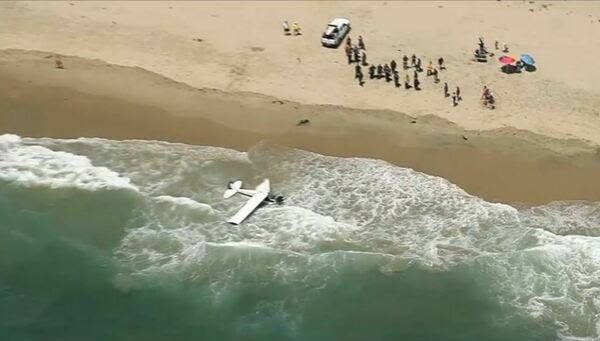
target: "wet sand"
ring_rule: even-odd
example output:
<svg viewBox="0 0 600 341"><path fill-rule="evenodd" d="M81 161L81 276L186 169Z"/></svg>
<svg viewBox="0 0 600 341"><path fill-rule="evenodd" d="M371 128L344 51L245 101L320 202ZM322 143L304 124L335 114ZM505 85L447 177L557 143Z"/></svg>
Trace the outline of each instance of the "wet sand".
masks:
<svg viewBox="0 0 600 341"><path fill-rule="evenodd" d="M78 57L62 57L66 69L56 69L49 53L13 50L1 52L0 65L0 132L37 137L45 136L58 138L101 137L113 139L148 139L218 146L245 150L262 141L336 156L378 158L400 166L443 177L460 186L470 193L491 201L530 205L535 205L558 200L600 200L600 149L578 140L556 139L513 128L505 128L487 131L465 130L455 124L435 116L422 116L415 118L395 111L355 109L331 105L307 105L254 93L224 91L192 87L140 68L119 66ZM309 124L298 126L300 119L309 119Z"/></svg>

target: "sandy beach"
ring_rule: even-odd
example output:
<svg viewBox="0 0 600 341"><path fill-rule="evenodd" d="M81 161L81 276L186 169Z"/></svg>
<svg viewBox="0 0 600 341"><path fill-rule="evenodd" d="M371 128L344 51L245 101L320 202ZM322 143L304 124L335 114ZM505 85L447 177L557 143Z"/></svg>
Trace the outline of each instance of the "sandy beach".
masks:
<svg viewBox="0 0 600 341"><path fill-rule="evenodd" d="M600 140L600 70L592 67L600 46L596 40L579 45L573 37L600 34L600 6L597 2L498 2L222 2L7 2L0 4L0 72L2 80L0 123L1 131L31 136L75 137L94 136L122 139L153 139L232 147L243 151L262 140L330 155L372 157L448 179L470 192L489 200L538 204L556 200L600 200L600 157L598 151ZM352 37L364 35L369 61L381 64L414 52L425 62L443 55L448 69L439 75L443 82L461 86L463 101L455 108L442 94L442 86L423 76L422 92L398 89L382 81L370 81L362 88L353 80L353 67L346 65L343 49L325 49L318 42L323 26L335 16L347 16L353 23ZM508 43L513 55L529 52L539 61L537 72L509 75L499 72L499 62L479 63L470 60L479 36L484 36L489 48L495 40ZM479 98L483 84L492 88L499 103L495 111L482 108ZM283 19L301 22L303 36L283 36L280 25ZM66 69L55 69L55 55L60 55ZM310 119L308 126L295 126L300 119Z"/></svg>

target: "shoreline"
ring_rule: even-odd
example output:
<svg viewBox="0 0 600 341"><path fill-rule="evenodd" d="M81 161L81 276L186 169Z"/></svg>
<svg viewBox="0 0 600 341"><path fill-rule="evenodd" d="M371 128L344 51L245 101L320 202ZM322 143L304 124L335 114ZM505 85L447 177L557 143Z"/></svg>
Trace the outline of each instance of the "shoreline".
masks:
<svg viewBox="0 0 600 341"><path fill-rule="evenodd" d="M330 105L315 105L301 104L264 95L195 88L141 68L112 65L98 60L63 56L65 70L56 69L49 52L2 50L0 56L0 128L2 133L14 133L23 136L65 138L90 137L154 140L226 147L244 151L262 141L315 152L326 155L346 157L365 157L385 160L395 165L446 178L472 194L489 201L528 205L538 205L553 201L572 200L600 201L600 148L593 144L578 140L561 140L511 128L482 131L467 130L436 116L413 117L389 110L362 110ZM310 119L309 125L296 126L300 119Z"/></svg>
<svg viewBox="0 0 600 341"><path fill-rule="evenodd" d="M196 88L216 89L229 93L256 93L305 104L335 105L364 110L387 110L406 113L419 118L432 114L470 130L487 130L513 127L552 137L585 139L600 146L600 69L594 68L600 45L590 43L582 44L572 38L600 36L600 3L594 2L399 2L308 2L304 1L282 2L121 2L95 1L91 2L0 2L0 38L0 48L45 51L105 61L110 64L142 68ZM351 36L354 42L360 34L365 39L369 63L376 65L400 61L403 55L417 54L424 64L443 56L447 68L439 73L440 83L434 83L431 77L422 77L421 92L399 89L386 82L367 79L364 86L358 86L342 49L324 49L318 41L324 27L331 19L340 16L347 17L352 23ZM532 54L536 59L537 71L510 75L500 72L496 57L502 53L494 48L494 41L509 43L511 55ZM486 64L471 60L479 38L483 36L488 47L496 55ZM281 29L282 20L299 21L303 34L299 36L283 36ZM496 110L482 108L480 99L484 84L492 90L496 99ZM443 83L448 82L450 92L460 85L463 100L454 108L450 99L443 96ZM413 74L410 69L401 72L400 79ZM156 106L151 97L147 96L144 101ZM139 6L143 6L145 15L139 15ZM246 14L260 11L260 17ZM239 27L245 27L244 34L240 34Z"/></svg>

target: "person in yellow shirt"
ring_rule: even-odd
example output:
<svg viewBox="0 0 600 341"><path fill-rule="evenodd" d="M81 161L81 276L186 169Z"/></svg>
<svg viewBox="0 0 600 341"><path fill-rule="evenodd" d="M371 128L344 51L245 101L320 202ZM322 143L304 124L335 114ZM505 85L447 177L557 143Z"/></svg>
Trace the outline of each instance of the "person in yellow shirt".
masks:
<svg viewBox="0 0 600 341"><path fill-rule="evenodd" d="M293 31L294 35L300 35L302 34L301 31L300 25L296 22L294 22L292 26Z"/></svg>

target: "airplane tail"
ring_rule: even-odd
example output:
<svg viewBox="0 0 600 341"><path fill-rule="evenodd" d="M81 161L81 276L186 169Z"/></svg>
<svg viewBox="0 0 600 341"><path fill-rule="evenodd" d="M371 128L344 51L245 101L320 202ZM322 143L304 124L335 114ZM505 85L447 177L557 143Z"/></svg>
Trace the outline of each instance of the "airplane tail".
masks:
<svg viewBox="0 0 600 341"><path fill-rule="evenodd" d="M241 187L242 185L242 181L238 180L236 181L230 182L228 185L228 189L225 191L224 196L225 199L229 198L236 194Z"/></svg>

